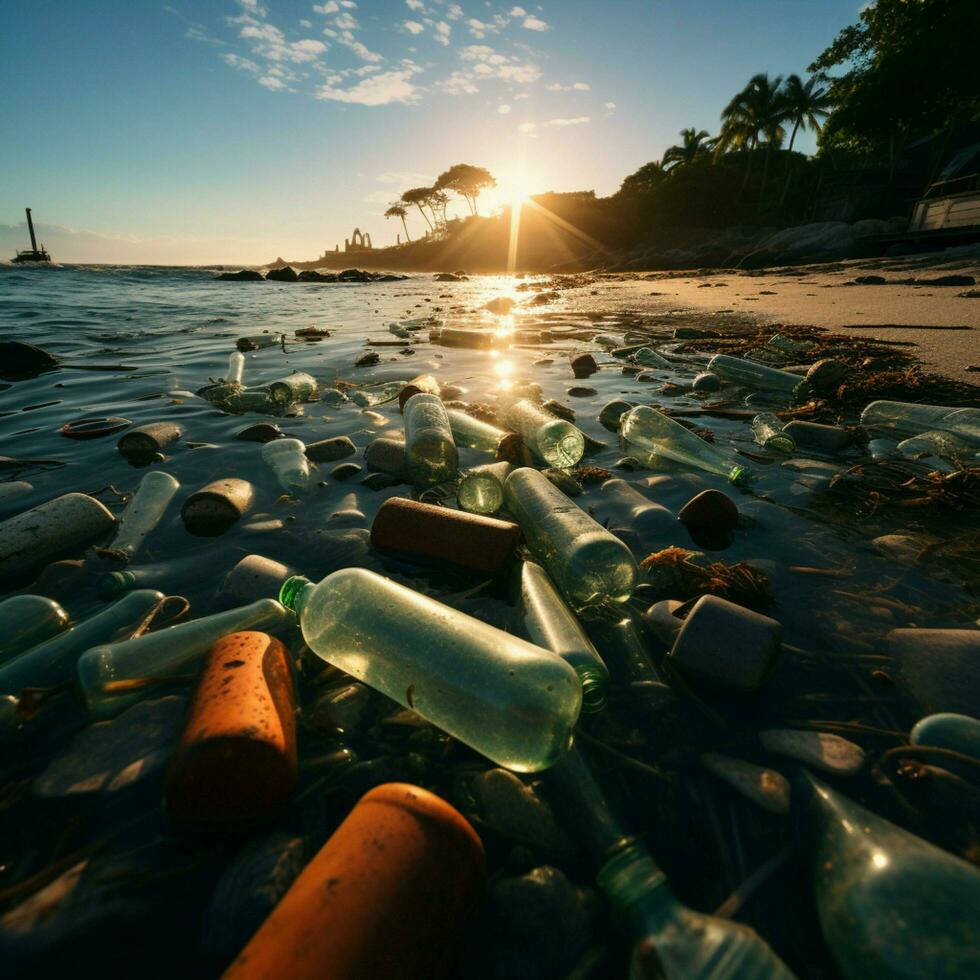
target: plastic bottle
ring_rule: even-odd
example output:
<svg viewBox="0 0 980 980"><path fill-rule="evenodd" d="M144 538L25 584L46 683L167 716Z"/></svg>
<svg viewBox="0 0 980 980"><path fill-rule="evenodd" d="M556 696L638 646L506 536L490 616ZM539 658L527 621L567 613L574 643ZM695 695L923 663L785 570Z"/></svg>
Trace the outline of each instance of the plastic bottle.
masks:
<svg viewBox="0 0 980 980"><path fill-rule="evenodd" d="M980 906L980 870L884 820L801 771L793 786L803 807L808 859L813 867L815 900L824 938L841 973L848 980L942 977L948 980L971 980L980 975L980 945L977 941L977 917Z"/></svg>
<svg viewBox="0 0 980 980"><path fill-rule="evenodd" d="M623 603L632 595L638 572L636 562L625 544L602 527L535 469L523 467L512 471L505 485L505 501L507 508L520 525L528 546L564 595L575 607L593 604L607 599Z"/></svg>
<svg viewBox="0 0 980 980"><path fill-rule="evenodd" d="M228 368L225 379L225 383L232 384L242 385L245 365L245 359L243 354L237 350L230 354Z"/></svg>
<svg viewBox="0 0 980 980"><path fill-rule="evenodd" d="M316 585L300 576L287 579L280 594L284 605L297 611L306 643L318 656L412 710L498 764L520 772L535 772L552 766L569 747L582 700L581 685L572 667L550 653L365 569L349 568L336 571Z"/></svg>
<svg viewBox="0 0 980 980"><path fill-rule="evenodd" d="M906 438L937 429L952 433L973 444L980 444L980 409L919 404L893 401L880 400L870 403L862 412L860 424L878 434L900 438Z"/></svg>
<svg viewBox="0 0 980 980"><path fill-rule="evenodd" d="M480 514L495 514L503 504L503 488L507 477L513 468L509 462L499 462L480 466L470 469L462 479L457 489L457 499L460 507L467 511Z"/></svg>
<svg viewBox="0 0 980 980"><path fill-rule="evenodd" d="M522 566L520 587L521 607L525 629L534 643L557 654L574 668L582 685L583 697L583 713L599 712L605 705L608 697L609 675L604 663L574 615L566 606L542 567L533 562L525 561Z"/></svg>
<svg viewBox="0 0 980 980"><path fill-rule="evenodd" d="M0 663L7 661L67 629L69 621L68 613L55 601L43 596L26 594L11 597L0 602Z"/></svg>
<svg viewBox="0 0 980 980"><path fill-rule="evenodd" d="M94 647L85 651L79 659L77 668L79 685L90 714L98 718L112 717L144 696L137 681L165 678L197 669L197 662L218 639L231 633L251 629L262 631L274 630L288 625L293 618L275 599L266 598L238 608L214 614L122 642Z"/></svg>
<svg viewBox="0 0 980 980"><path fill-rule="evenodd" d="M146 537L158 524L180 486L179 482L171 475L161 471L152 471L144 476L136 493L127 504L117 523L117 531L108 548L124 555L130 561L137 553Z"/></svg>
<svg viewBox="0 0 980 980"><path fill-rule="evenodd" d="M0 667L0 692L15 694L27 687L53 687L70 681L74 675L77 660L87 650L97 644L109 643L123 636L131 635L147 617L166 598L161 592L153 590L138 590L130 593L100 612L64 632L28 649Z"/></svg>
<svg viewBox="0 0 980 980"><path fill-rule="evenodd" d="M776 391L789 395L805 380L802 376L729 355L717 354L708 362L708 371L727 381L749 388Z"/></svg>
<svg viewBox="0 0 980 980"><path fill-rule="evenodd" d="M528 399L521 399L503 408L503 420L512 430L518 433L529 450L549 465L561 468L574 467L584 455L585 441L583 433L572 423L554 416Z"/></svg>
<svg viewBox="0 0 980 980"><path fill-rule="evenodd" d="M467 413L458 409L446 409L455 443L459 446L464 446L492 453L496 451L501 441L506 437L508 433L488 423L475 418Z"/></svg>
<svg viewBox="0 0 980 980"><path fill-rule="evenodd" d="M751 426L757 443L767 450L784 453L791 453L795 451L795 443L791 436L782 431L783 423L774 413L760 413L753 418Z"/></svg>
<svg viewBox="0 0 980 980"><path fill-rule="evenodd" d="M435 395L421 392L414 395L405 403L404 416L406 455L409 474L413 482L425 486L441 483L455 476L458 466L458 452L454 441L448 416L441 400Z"/></svg>
<svg viewBox="0 0 980 980"><path fill-rule="evenodd" d="M465 818L446 802L426 790L406 784L389 783L374 788L361 799L289 889L282 900L225 973L222 980L266 980L275 976L302 980L449 980L455 973L457 949L482 892L486 864L481 841Z"/></svg>
<svg viewBox="0 0 980 980"><path fill-rule="evenodd" d="M275 381L268 385L269 396L274 403L283 407L297 403L310 401L315 398L317 391L317 381L307 373L298 371L282 379Z"/></svg>
<svg viewBox="0 0 980 980"><path fill-rule="evenodd" d="M644 454L655 462L660 457L688 466L726 477L735 485L743 485L750 480L750 472L746 467L734 464L720 451L671 418L648 406L639 406L623 417L621 425L622 438L629 452L642 458Z"/></svg>
<svg viewBox="0 0 980 980"><path fill-rule="evenodd" d="M262 447L261 454L263 459L273 470L282 488L290 493L304 492L310 487L312 479L309 461L305 454L305 446L302 441L292 438L284 438L265 443Z"/></svg>

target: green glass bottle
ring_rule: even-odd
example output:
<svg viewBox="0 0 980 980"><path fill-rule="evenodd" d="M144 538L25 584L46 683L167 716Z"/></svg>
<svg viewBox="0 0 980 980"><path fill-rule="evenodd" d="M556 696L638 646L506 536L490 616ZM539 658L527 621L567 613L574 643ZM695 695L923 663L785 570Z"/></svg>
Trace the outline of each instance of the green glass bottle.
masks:
<svg viewBox="0 0 980 980"><path fill-rule="evenodd" d="M457 500L462 509L473 513L486 514L495 514L503 504L505 482L513 467L509 462L499 462L475 467L469 470L462 479L457 489Z"/></svg>
<svg viewBox="0 0 980 980"><path fill-rule="evenodd" d="M464 446L492 453L496 452L500 442L509 434L503 430L484 421L477 419L465 412L458 409L446 409L453 436L457 446Z"/></svg>
<svg viewBox="0 0 980 980"><path fill-rule="evenodd" d="M77 672L79 686L90 714L97 718L110 718L144 697L144 693L135 682L169 677L197 669L198 662L217 640L231 633L243 630L273 631L288 626L293 620L292 616L277 600L266 598L238 608L210 615L129 640L90 648L78 660Z"/></svg>
<svg viewBox="0 0 980 980"><path fill-rule="evenodd" d="M978 928L980 909L980 870L872 813L802 771L794 782L794 792L803 811L808 857L813 870L815 898L822 931L837 966L846 980L899 980L940 977L950 980L972 980L980 975L980 946Z"/></svg>
<svg viewBox="0 0 980 980"><path fill-rule="evenodd" d="M261 451L262 458L274 471L281 487L289 493L301 493L309 489L312 479L309 461L305 454L305 446L302 441L292 438L274 439L264 444Z"/></svg>
<svg viewBox="0 0 980 980"><path fill-rule="evenodd" d="M776 391L789 395L805 381L802 376L729 355L717 354L708 362L708 370L724 380L756 390L765 390Z"/></svg>
<svg viewBox="0 0 980 980"><path fill-rule="evenodd" d="M752 419L752 429L757 443L767 450L783 453L791 453L795 451L795 443L791 436L783 431L783 424L774 413L760 413Z"/></svg>
<svg viewBox="0 0 980 980"><path fill-rule="evenodd" d="M677 463L723 476L735 485L743 485L750 480L750 472L746 467L735 464L720 451L671 418L648 406L639 406L624 416L621 425L621 435L628 452L640 458L655 461L662 457Z"/></svg>
<svg viewBox="0 0 980 980"><path fill-rule="evenodd" d="M306 643L318 656L412 710L498 764L520 772L536 772L550 767L568 750L581 706L582 692L578 677L568 664L544 650L365 569L345 567L315 584L300 576L287 579L280 594L283 604L297 611Z"/></svg>
<svg viewBox="0 0 980 980"><path fill-rule="evenodd" d="M566 468L575 466L584 455L585 441L583 433L572 423L554 416L538 405L526 399L520 399L505 407L502 416L504 421L514 432L518 433L529 450L550 466Z"/></svg>
<svg viewBox="0 0 980 980"><path fill-rule="evenodd" d="M55 601L47 597L26 594L11 597L0 602L0 663L5 662L67 629L69 621L68 613Z"/></svg>
<svg viewBox="0 0 980 980"><path fill-rule="evenodd" d="M534 643L557 654L574 668L583 688L582 709L584 713L593 713L603 709L608 699L609 675L605 665L575 616L566 606L542 567L533 562L525 561L522 566L520 588L521 608L525 627L530 638Z"/></svg>
<svg viewBox="0 0 980 980"><path fill-rule="evenodd" d="M537 470L523 467L512 471L505 485L505 501L507 509L520 525L528 546L564 595L576 608L608 600L626 602L635 588L638 570L635 560L626 545L596 522Z"/></svg>
<svg viewBox="0 0 980 980"><path fill-rule="evenodd" d="M129 561L135 556L145 539L158 524L180 486L179 482L171 475L161 471L151 471L144 476L135 495L131 498L117 522L117 531L108 548L122 554Z"/></svg>
<svg viewBox="0 0 980 980"><path fill-rule="evenodd" d="M455 476L458 468L458 451L454 441L447 412L440 398L431 394L421 392L412 396L405 404L403 412L405 432L406 458L409 474L413 482L421 486L429 486L443 482Z"/></svg>

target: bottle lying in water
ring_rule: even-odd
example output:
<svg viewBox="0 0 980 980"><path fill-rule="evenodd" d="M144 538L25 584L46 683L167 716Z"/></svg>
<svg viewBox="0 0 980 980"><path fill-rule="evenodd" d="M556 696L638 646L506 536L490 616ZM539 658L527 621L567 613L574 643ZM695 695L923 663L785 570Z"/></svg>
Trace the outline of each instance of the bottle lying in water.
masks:
<svg viewBox="0 0 980 980"><path fill-rule="evenodd" d="M69 617L66 611L53 599L41 595L22 594L0 601L0 664L61 633L68 628Z"/></svg>
<svg viewBox="0 0 980 980"><path fill-rule="evenodd" d="M484 421L477 419L465 412L458 409L446 409L455 443L459 446L464 446L493 453L508 433Z"/></svg>
<svg viewBox="0 0 980 980"><path fill-rule="evenodd" d="M145 539L158 524L180 486L179 482L169 474L161 471L151 471L144 476L136 493L127 504L117 523L117 531L108 548L122 554L128 561L134 557Z"/></svg>
<svg viewBox="0 0 980 980"><path fill-rule="evenodd" d="M273 470L282 488L290 493L302 492L308 489L312 481L309 462L305 454L305 445L301 440L290 438L271 440L264 444L261 451L262 458Z"/></svg>
<svg viewBox="0 0 980 980"><path fill-rule="evenodd" d="M717 354L708 362L708 371L727 381L756 390L761 389L781 392L790 395L805 381L802 376L729 355Z"/></svg>
<svg viewBox="0 0 980 980"><path fill-rule="evenodd" d="M307 373L297 371L286 377L268 384L269 396L273 402L281 406L287 406L298 403L314 400L318 387L316 380Z"/></svg>
<svg viewBox="0 0 980 980"><path fill-rule="evenodd" d="M458 454L446 409L438 396L421 392L412 396L405 404L403 412L405 431L406 462L409 475L413 482L421 486L429 486L449 480L456 474L458 467Z"/></svg>
<svg viewBox="0 0 980 980"><path fill-rule="evenodd" d="M585 441L583 433L572 423L552 415L541 407L526 399L520 399L505 407L502 416L506 425L519 434L529 450L549 465L561 468L568 468L576 465L584 455Z"/></svg>
<svg viewBox="0 0 980 980"><path fill-rule="evenodd" d="M494 514L502 507L504 496L504 484L513 467L509 462L499 462L475 467L469 470L461 481L457 490L457 498L459 505L463 510L480 514Z"/></svg>
<svg viewBox="0 0 980 980"><path fill-rule="evenodd" d="M283 604L297 612L305 641L318 656L412 710L498 764L520 772L536 772L550 767L568 750L582 701L581 685L575 671L559 657L365 569L345 567L315 584L299 575L286 580L280 594Z"/></svg>
<svg viewBox="0 0 980 980"><path fill-rule="evenodd" d="M724 454L676 421L649 406L639 406L624 416L621 423L621 435L628 452L642 460L649 459L655 461L661 457L683 465L726 477L733 485L745 485L752 476L746 467L732 463Z"/></svg>
<svg viewBox="0 0 980 980"><path fill-rule="evenodd" d="M980 409L919 404L880 400L870 403L862 412L861 425L877 434L898 438L915 436L928 431L943 430L980 447Z"/></svg>
<svg viewBox="0 0 980 980"><path fill-rule="evenodd" d="M757 443L767 450L784 453L791 453L795 451L795 443L791 436L782 431L783 423L777 416L771 413L760 413L752 419L752 429Z"/></svg>

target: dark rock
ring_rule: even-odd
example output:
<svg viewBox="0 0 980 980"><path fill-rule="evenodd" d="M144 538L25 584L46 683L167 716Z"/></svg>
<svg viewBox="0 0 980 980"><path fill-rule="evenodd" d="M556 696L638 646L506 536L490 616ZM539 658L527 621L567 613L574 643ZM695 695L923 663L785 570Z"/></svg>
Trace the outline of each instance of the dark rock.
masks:
<svg viewBox="0 0 980 980"><path fill-rule="evenodd" d="M379 354L374 351L367 351L358 358L355 362L355 366L362 367L377 364L380 360Z"/></svg>
<svg viewBox="0 0 980 980"><path fill-rule="evenodd" d="M892 630L886 638L888 652L900 670L904 686L927 713L948 712L975 716L980 699L980 629L918 629L908 628Z"/></svg>
<svg viewBox="0 0 980 980"><path fill-rule="evenodd" d="M599 413L598 420L603 427L613 432L618 432L622 416L634 408L637 403L617 399L607 403Z"/></svg>
<svg viewBox="0 0 980 980"><path fill-rule="evenodd" d="M702 372L694 378L692 385L693 391L704 392L715 392L721 389L721 380L718 376L711 372Z"/></svg>
<svg viewBox="0 0 980 980"><path fill-rule="evenodd" d="M593 388L585 386L573 386L567 389L567 394L571 397L590 397L598 394L597 390Z"/></svg>
<svg viewBox="0 0 980 980"><path fill-rule="evenodd" d="M885 277L878 275L868 275L857 277L853 280L855 284L864 285L885 285L888 281Z"/></svg>
<svg viewBox="0 0 980 980"><path fill-rule="evenodd" d="M298 280L305 282L327 282L332 283L336 282L338 278L336 274L332 273L323 273L317 270L303 270L298 275Z"/></svg>
<svg viewBox="0 0 980 980"><path fill-rule="evenodd" d="M673 332L673 338L676 340L681 340L714 338L719 336L718 332L713 330L693 327L676 327Z"/></svg>
<svg viewBox="0 0 980 980"><path fill-rule="evenodd" d="M42 349L31 344L15 341L0 341L0 377L15 377L19 375L27 375L50 369L58 365L57 358Z"/></svg>
<svg viewBox="0 0 980 980"><path fill-rule="evenodd" d="M404 482L404 479L393 475L379 472L374 472L369 474L361 481L361 485L366 487L371 490L378 491L398 485Z"/></svg>
<svg viewBox="0 0 980 980"><path fill-rule="evenodd" d="M450 282L467 281L468 277L467 276L454 273L439 273L434 276L435 281L440 282Z"/></svg>
<svg viewBox="0 0 980 980"><path fill-rule="evenodd" d="M264 278L261 273L255 270L242 270L238 272L225 272L218 275L216 279L223 281L263 281Z"/></svg>
<svg viewBox="0 0 980 980"><path fill-rule="evenodd" d="M698 494L686 503L678 515L678 519L690 528L719 533L731 532L737 526L739 518L738 507L724 492L714 489L708 489Z"/></svg>
<svg viewBox="0 0 980 980"><path fill-rule="evenodd" d="M329 474L331 478L340 481L348 479L361 472L361 466L352 462L348 462L340 464L332 469Z"/></svg>
<svg viewBox="0 0 980 980"><path fill-rule="evenodd" d="M537 306L546 305L552 302L556 301L560 298L560 294L555 291L545 291L535 295L530 301L528 305L533 306Z"/></svg>
<svg viewBox="0 0 980 980"><path fill-rule="evenodd" d="M277 424L268 422L262 422L247 426L236 434L235 438L242 440L264 443L283 437L283 433ZM307 446L307 455L309 449Z"/></svg>
<svg viewBox="0 0 980 980"><path fill-rule="evenodd" d="M542 405L542 408L554 415L567 421L574 423L576 418L575 413L571 408L566 406L555 400L549 400Z"/></svg>
<svg viewBox="0 0 980 980"><path fill-rule="evenodd" d="M833 358L824 358L811 365L807 371L805 377L806 382L816 391L832 391L837 389L846 377L848 372L846 365Z"/></svg>
<svg viewBox="0 0 980 980"><path fill-rule="evenodd" d="M948 275L927 279L914 279L915 285L950 287L967 286L974 286L976 283L975 277L968 275Z"/></svg>
<svg viewBox="0 0 980 980"><path fill-rule="evenodd" d="M363 684L353 683L329 690L315 700L307 720L309 725L320 733L330 735L348 735L359 730L371 700L371 690Z"/></svg>
<svg viewBox="0 0 980 980"><path fill-rule="evenodd" d="M314 462L332 462L354 454L357 450L354 444L347 436L338 436L312 443L306 445L305 455Z"/></svg>
<svg viewBox="0 0 980 980"><path fill-rule="evenodd" d="M578 379L584 379L589 377L600 369L592 353L583 353L573 358L570 362L574 376Z"/></svg>
<svg viewBox="0 0 980 980"><path fill-rule="evenodd" d="M373 281L371 274L364 270L352 269L348 269L340 272L337 278L338 282L353 282L364 283Z"/></svg>
<svg viewBox="0 0 980 980"><path fill-rule="evenodd" d="M269 270L266 274L266 279L271 281L284 282L296 282L299 278L295 270L289 266L285 266L281 268Z"/></svg>

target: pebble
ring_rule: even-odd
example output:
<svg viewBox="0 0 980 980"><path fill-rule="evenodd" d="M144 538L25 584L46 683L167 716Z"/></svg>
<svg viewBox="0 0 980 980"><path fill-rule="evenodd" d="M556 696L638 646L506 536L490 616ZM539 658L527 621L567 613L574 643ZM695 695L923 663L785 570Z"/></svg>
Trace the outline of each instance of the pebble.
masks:
<svg viewBox="0 0 980 980"><path fill-rule="evenodd" d="M351 478L362 471L362 467L358 464L350 462L340 464L332 469L329 474L331 478L341 481Z"/></svg>
<svg viewBox="0 0 980 980"><path fill-rule="evenodd" d="M980 629L907 629L893 629L886 637L887 651L899 667L904 685L927 713L957 713L969 715L975 712L980 701Z"/></svg>
<svg viewBox="0 0 980 980"><path fill-rule="evenodd" d="M328 462L338 460L354 454L357 450L354 444L347 436L339 436L312 443L306 445L306 456L313 462Z"/></svg>
<svg viewBox="0 0 980 980"><path fill-rule="evenodd" d="M801 730L772 729L759 732L760 742L767 751L796 758L826 772L841 775L854 775L864 767L866 760L865 752L855 743L831 733Z"/></svg>
<svg viewBox="0 0 980 980"><path fill-rule="evenodd" d="M373 491L378 491L390 488L404 482L403 479L389 474L378 472L369 473L361 482L361 485Z"/></svg>
<svg viewBox="0 0 980 980"><path fill-rule="evenodd" d="M583 353L571 359L571 365L575 378L580 379L584 379L589 377L598 371L599 367L593 355L589 353Z"/></svg>
<svg viewBox="0 0 980 980"><path fill-rule="evenodd" d="M721 379L715 374L711 372L702 372L695 377L692 384L693 390L699 392L715 392L721 389Z"/></svg>
<svg viewBox="0 0 980 980"><path fill-rule="evenodd" d="M980 761L980 720L966 715L953 713L940 713L927 716L922 719L912 728L909 739L912 745L931 746L948 749Z"/></svg>
<svg viewBox="0 0 980 980"><path fill-rule="evenodd" d="M264 443L280 438L284 435L277 424L268 422L261 422L248 426L237 433L235 438L242 440Z"/></svg>
<svg viewBox="0 0 980 980"><path fill-rule="evenodd" d="M378 353L374 351L367 351L355 360L355 366L359 367L370 366L379 363L380 357Z"/></svg>
<svg viewBox="0 0 980 980"><path fill-rule="evenodd" d="M739 519L738 508L728 495L716 489L709 489L701 492L687 502L678 514L678 519L689 527L712 532L730 532L737 527Z"/></svg>
<svg viewBox="0 0 980 980"><path fill-rule="evenodd" d="M626 401L621 399L617 399L607 403L601 410L598 417L598 421L603 427L612 432L618 432L621 420L623 415L635 407L636 403Z"/></svg>
<svg viewBox="0 0 980 980"><path fill-rule="evenodd" d="M743 796L770 812L779 815L785 815L790 812L791 802L791 789L788 780L777 771L739 759L716 753L704 753L701 757L701 763L707 770L727 783Z"/></svg>
<svg viewBox="0 0 980 980"><path fill-rule="evenodd" d="M571 397L590 397L598 394L597 390L593 388L585 386L574 386L567 389L567 394Z"/></svg>

